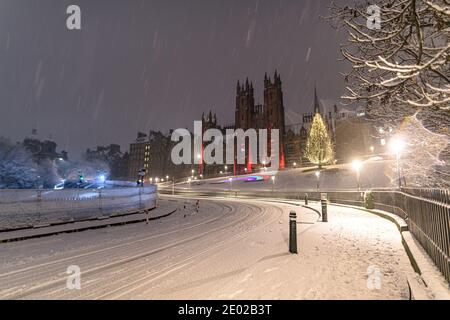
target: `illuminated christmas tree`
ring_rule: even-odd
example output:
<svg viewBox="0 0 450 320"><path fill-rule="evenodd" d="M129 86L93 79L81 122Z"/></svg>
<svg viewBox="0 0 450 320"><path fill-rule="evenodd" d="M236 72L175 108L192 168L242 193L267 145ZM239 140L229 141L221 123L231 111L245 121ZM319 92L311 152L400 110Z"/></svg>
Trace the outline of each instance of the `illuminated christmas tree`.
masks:
<svg viewBox="0 0 450 320"><path fill-rule="evenodd" d="M333 159L333 152L331 140L329 136L328 131L324 123L320 114L316 113L314 117L310 132L308 138L305 153L306 158L312 163L318 165L319 167L332 161Z"/></svg>

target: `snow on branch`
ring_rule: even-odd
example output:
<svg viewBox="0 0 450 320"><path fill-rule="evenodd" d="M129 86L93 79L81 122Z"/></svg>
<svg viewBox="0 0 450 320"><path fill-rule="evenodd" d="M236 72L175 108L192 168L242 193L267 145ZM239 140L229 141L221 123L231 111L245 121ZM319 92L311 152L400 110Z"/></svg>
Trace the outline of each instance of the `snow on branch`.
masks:
<svg viewBox="0 0 450 320"><path fill-rule="evenodd" d="M341 52L344 59L351 63L352 69L345 77L348 91L342 98L349 101L362 101L376 105L396 104L400 102L410 105L414 112L419 108L434 108L449 110L450 96L450 7L447 0L380 0L371 2L360 0L353 5L342 6L332 3L330 7L330 16L325 18L333 27L346 30L349 40L341 46ZM379 19L379 28L370 21ZM379 9L377 13L372 12L374 6Z"/></svg>

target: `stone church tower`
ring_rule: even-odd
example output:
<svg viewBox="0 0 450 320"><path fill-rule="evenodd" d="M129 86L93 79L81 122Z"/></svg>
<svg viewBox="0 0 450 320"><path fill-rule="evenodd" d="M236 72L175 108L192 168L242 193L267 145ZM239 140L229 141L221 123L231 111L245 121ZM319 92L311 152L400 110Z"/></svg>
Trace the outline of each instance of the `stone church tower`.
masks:
<svg viewBox="0 0 450 320"><path fill-rule="evenodd" d="M266 73L264 80L264 101L263 105L255 105L254 92L253 83L246 79L245 84L241 84L238 80L236 92L235 128L246 130L251 128L256 129L268 129L269 133L268 142L270 143L270 129L279 129L280 147L279 153L280 159L279 168L284 170L285 164L285 158L284 141L285 129L284 110L282 86L281 78L276 70L273 81ZM244 166L235 165L235 174L244 173L246 167L248 172L252 172L252 167L247 156L247 164ZM270 155L270 146L269 144L268 149ZM248 150L248 145L246 149Z"/></svg>
<svg viewBox="0 0 450 320"><path fill-rule="evenodd" d="M280 148L279 153L280 160L279 167L280 169L284 169L285 165L285 150L284 146L285 126L285 116L283 98L282 85L281 78L275 70L274 78L273 82L265 74L264 85L264 111L265 127L270 130L271 129L279 129L279 144ZM269 139L270 142L270 136Z"/></svg>

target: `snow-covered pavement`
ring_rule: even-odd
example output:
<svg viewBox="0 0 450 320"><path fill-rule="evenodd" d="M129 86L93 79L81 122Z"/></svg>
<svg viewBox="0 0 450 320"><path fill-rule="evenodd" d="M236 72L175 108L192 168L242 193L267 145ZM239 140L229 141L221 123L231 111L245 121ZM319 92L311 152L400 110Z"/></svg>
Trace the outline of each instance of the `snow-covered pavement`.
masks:
<svg viewBox="0 0 450 320"><path fill-rule="evenodd" d="M403 249L400 236L394 224L377 216L359 210L334 206L329 207L329 223L318 222L318 216L314 211L290 204L247 199L200 199L200 211L195 211L195 199L165 196L166 200L177 204L178 210L173 215L147 224L143 223L60 235L0 245L0 299L36 298L55 299L129 299L133 298L146 299L400 299L408 299L407 274L414 273ZM298 255L288 254L288 215L290 210L296 210L298 217ZM67 289L67 268L74 265L79 266L81 273L81 289Z"/></svg>

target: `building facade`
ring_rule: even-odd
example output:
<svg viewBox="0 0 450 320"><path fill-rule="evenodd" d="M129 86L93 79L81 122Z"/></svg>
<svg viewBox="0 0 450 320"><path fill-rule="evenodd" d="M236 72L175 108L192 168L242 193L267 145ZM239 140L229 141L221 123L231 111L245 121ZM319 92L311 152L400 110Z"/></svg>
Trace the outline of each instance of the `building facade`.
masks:
<svg viewBox="0 0 450 320"><path fill-rule="evenodd" d="M128 176L129 180L133 181L137 181L139 178L139 171L142 169L147 169L149 165L150 151L150 144L148 140L148 135L142 132L138 132L136 140L130 144L129 156L128 171Z"/></svg>
<svg viewBox="0 0 450 320"><path fill-rule="evenodd" d="M31 152L33 159L36 163L40 163L47 160L52 161L59 159L68 160L68 155L66 151L57 152L57 145L51 138L43 139L39 138L38 133L36 129L32 129L32 133L23 140L22 144L27 150Z"/></svg>
<svg viewBox="0 0 450 320"><path fill-rule="evenodd" d="M356 112L343 109L338 109L336 105L326 105L319 99L316 88L314 92L313 104L310 112L301 114L299 123L285 125L285 112L281 77L276 70L272 78L265 73L264 79L263 104L255 103L255 95L253 83L247 79L242 83L237 81L235 103L234 124L225 126L218 125L216 114L211 111L207 114L202 113L202 133L209 129L219 129L225 136L227 129L258 130L267 129L269 134L267 148L269 158L271 153L270 136L270 129L279 129L279 169L305 165L309 163L304 154L310 128L315 114L319 113L322 117L330 135L334 146L336 148L336 130L340 123L348 123L349 119L356 117ZM235 146L235 157L233 165L226 165L225 152L223 162L219 164L207 164L201 159L200 164L187 164L175 165L171 160L171 151L175 144L171 139L172 130L167 134L150 130L150 134L138 133L137 139L130 145L129 158L129 179L136 181L139 177L139 170L146 169L146 178L150 181L156 178L163 179L167 176L177 178L216 176L222 174L239 174L250 173L260 169L264 166L259 159L259 165L252 164L249 155L248 140L241 146ZM237 164L236 149L246 147L245 164ZM339 147L348 144L346 136L347 129L338 131L341 138L338 142ZM192 156L202 158L203 152L210 142L201 142L201 154ZM347 151L343 151L336 154L340 156ZM193 148L193 139L190 144Z"/></svg>

